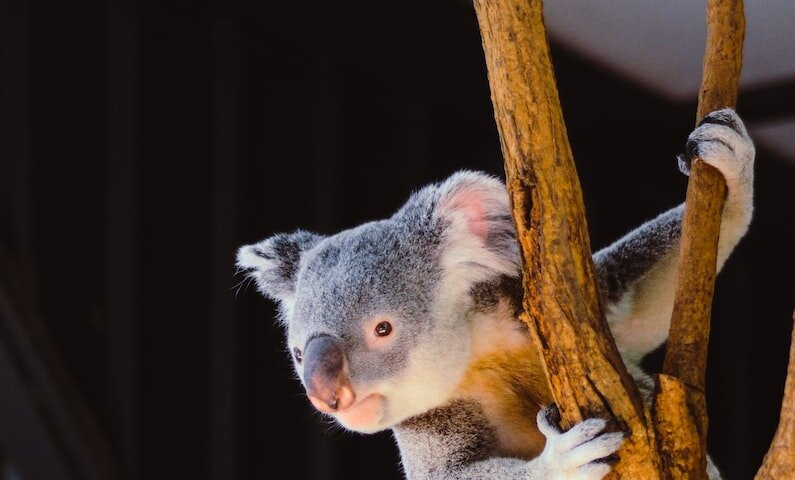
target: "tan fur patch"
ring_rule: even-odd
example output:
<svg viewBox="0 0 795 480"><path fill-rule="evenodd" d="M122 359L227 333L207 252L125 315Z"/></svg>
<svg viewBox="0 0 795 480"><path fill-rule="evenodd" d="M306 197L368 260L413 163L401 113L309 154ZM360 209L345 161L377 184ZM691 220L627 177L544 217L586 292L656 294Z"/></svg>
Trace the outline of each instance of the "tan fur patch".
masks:
<svg viewBox="0 0 795 480"><path fill-rule="evenodd" d="M473 347L473 358L455 397L475 400L480 403L495 432L498 442L497 455L531 459L542 451L545 441L536 424L536 415L541 406L551 402L551 394L538 355L526 329L520 321L506 314L510 310L501 305L496 311L473 318L473 322L479 323L474 328L476 333ZM483 335L478 335L478 330L489 329L488 342L483 342Z"/></svg>

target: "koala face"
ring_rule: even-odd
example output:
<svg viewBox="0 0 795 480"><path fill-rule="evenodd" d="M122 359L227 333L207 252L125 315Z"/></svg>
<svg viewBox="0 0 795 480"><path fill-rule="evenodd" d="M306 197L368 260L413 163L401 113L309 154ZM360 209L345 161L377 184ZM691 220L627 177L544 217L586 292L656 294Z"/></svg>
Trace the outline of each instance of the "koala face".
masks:
<svg viewBox="0 0 795 480"><path fill-rule="evenodd" d="M468 336L435 316L436 301L442 284L441 249L437 248L442 232L435 227L421 235L409 230L403 222L392 219L372 223L326 238L305 254L297 279L292 315L288 323L288 342L294 351L304 351L303 361L295 365L315 406L335 416L345 426L356 431L377 431L433 406L452 391L461 377L468 353ZM335 349L341 350L344 361L334 367L344 369L354 398L350 408L324 408L335 401L335 393L322 394L326 374L337 379L336 371L318 373L306 360L315 355L309 341L320 336L335 338Z"/></svg>
<svg viewBox="0 0 795 480"><path fill-rule="evenodd" d="M313 405L351 430L367 433L382 430L447 402L468 367L471 340L467 315L471 305L471 289L475 284L503 275L516 275L519 269L518 256L505 188L499 181L482 174L460 172L441 184L431 185L413 195L404 207L390 219L368 223L326 238L303 231L277 235L257 244L240 248L237 263L255 279L261 292L280 303L282 321L287 331L287 343L297 372Z"/></svg>

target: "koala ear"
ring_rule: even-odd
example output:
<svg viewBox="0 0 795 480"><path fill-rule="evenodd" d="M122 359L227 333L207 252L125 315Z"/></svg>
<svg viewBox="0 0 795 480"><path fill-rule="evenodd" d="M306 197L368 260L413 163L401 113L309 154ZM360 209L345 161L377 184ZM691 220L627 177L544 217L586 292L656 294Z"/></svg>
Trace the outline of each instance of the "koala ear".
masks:
<svg viewBox="0 0 795 480"><path fill-rule="evenodd" d="M506 228L512 235L513 227L507 192L503 183L495 177L482 173L467 171L462 171L453 175L438 186L438 198L434 207L434 216L457 223L464 227L464 231L459 233L472 235L484 243L506 233Z"/></svg>
<svg viewBox="0 0 795 480"><path fill-rule="evenodd" d="M292 233L277 234L256 244L243 246L239 248L237 255L237 266L255 280L259 291L268 297L282 302L290 300L294 294L296 280L302 254L316 245L324 237L308 232L300 230Z"/></svg>
<svg viewBox="0 0 795 480"><path fill-rule="evenodd" d="M515 276L519 273L519 254L507 191L503 183L495 177L480 172L463 171L456 173L440 184L430 186L414 194L407 204L396 214L396 218L414 226L420 234L426 235L431 231L442 232L443 261L446 266L465 276L473 276L472 281L481 275L490 276L496 274Z"/></svg>

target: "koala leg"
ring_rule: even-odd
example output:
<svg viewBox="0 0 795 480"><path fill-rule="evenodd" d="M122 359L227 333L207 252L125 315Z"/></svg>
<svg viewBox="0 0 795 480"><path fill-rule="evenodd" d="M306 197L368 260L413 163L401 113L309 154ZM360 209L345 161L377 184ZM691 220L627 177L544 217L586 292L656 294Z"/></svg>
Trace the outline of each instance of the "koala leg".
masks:
<svg viewBox="0 0 795 480"><path fill-rule="evenodd" d="M600 289L605 301L607 318L620 351L626 360L637 363L645 355L660 345L667 337L674 296L681 229L684 205L680 205L647 222L614 243L594 255ZM692 158L696 155L723 173L728 189L721 226L717 268L720 269L731 252L748 229L753 209L753 168L755 149L740 118L729 108L709 114L690 135L686 145L686 154L679 156L679 167L687 175Z"/></svg>

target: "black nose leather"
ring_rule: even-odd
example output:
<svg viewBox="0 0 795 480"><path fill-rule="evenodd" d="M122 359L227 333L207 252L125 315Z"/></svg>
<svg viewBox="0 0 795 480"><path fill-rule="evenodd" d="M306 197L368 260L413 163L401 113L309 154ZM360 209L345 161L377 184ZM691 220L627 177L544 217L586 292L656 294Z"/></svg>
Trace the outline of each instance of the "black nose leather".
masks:
<svg viewBox="0 0 795 480"><path fill-rule="evenodd" d="M330 409L335 410L339 407L339 393L341 388L348 384L348 380L345 374L345 353L341 341L331 336L324 335L315 337L308 342L304 351L303 362L304 366L303 377L309 396L321 401L328 405Z"/></svg>

